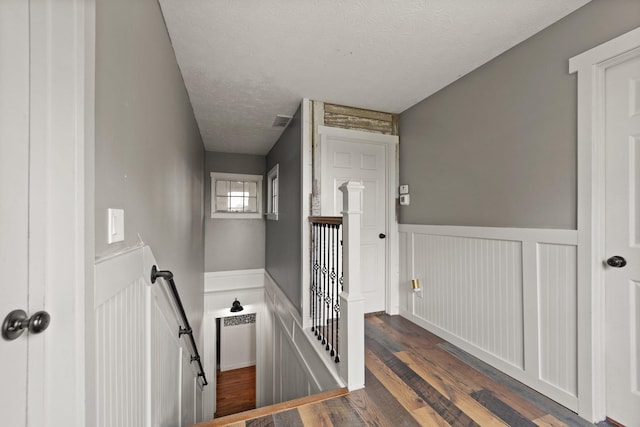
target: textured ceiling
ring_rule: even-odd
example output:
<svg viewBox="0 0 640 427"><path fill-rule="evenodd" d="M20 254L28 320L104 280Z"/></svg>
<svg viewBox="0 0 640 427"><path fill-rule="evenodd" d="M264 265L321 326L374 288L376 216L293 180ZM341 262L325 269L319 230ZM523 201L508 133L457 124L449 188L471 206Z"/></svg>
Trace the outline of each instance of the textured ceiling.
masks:
<svg viewBox="0 0 640 427"><path fill-rule="evenodd" d="M283 131L271 127L276 114L293 115L300 102L304 98L393 113L401 112L585 4L590 0L267 0L159 0L207 151L266 154Z"/></svg>

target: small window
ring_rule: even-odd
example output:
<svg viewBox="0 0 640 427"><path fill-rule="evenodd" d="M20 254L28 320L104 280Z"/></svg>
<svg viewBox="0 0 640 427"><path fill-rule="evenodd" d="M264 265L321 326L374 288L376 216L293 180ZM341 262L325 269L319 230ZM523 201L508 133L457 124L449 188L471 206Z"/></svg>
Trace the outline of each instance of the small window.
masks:
<svg viewBox="0 0 640 427"><path fill-rule="evenodd" d="M211 195L212 200L211 213L211 218L242 218L246 219L255 218L261 218L262 210L262 176L256 175L235 174L212 172L211 177L212 190Z"/></svg>
<svg viewBox="0 0 640 427"><path fill-rule="evenodd" d="M279 164L276 164L271 170L268 174L267 180L268 186L268 196L267 219L278 220L279 206Z"/></svg>

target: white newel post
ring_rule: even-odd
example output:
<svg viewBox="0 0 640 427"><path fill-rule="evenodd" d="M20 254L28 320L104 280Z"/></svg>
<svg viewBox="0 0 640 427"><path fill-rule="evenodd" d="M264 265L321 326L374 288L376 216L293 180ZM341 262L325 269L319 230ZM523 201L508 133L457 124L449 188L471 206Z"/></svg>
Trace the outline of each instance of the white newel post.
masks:
<svg viewBox="0 0 640 427"><path fill-rule="evenodd" d="M364 186L359 182L348 181L343 184L338 188L343 192L343 275L344 279L343 290L340 294L339 347L342 358L340 365L340 376L345 380L350 391L364 388L365 369L364 324L364 298L362 294L360 249L361 216L362 212L361 197Z"/></svg>

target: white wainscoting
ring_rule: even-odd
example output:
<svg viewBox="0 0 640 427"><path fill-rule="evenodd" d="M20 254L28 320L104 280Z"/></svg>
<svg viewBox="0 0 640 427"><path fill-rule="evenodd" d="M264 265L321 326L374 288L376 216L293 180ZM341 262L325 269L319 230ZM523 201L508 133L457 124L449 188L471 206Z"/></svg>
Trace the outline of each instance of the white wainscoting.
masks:
<svg viewBox="0 0 640 427"><path fill-rule="evenodd" d="M216 272L204 272L204 314L202 331L203 335L203 362L211 387L205 387L203 391L203 411L205 419L212 419L216 411L216 353L216 319L232 315L230 309L233 302L237 297L245 309L240 314L256 313L256 331L260 330L264 304L264 269L252 269ZM272 403L264 396L263 377L266 368L264 364L266 359L260 357L262 344L262 334L256 333L256 367L257 375L256 402L257 406L262 406Z"/></svg>
<svg viewBox="0 0 640 427"><path fill-rule="evenodd" d="M317 340L303 329L299 313L268 273L263 269L205 273L205 309L203 325L203 333L205 369L212 384L215 384L216 327L214 319L229 316L231 304L236 297L240 300L244 308L242 314L256 313L256 404L260 407L324 391L345 387L337 374L336 366L318 350ZM206 418L212 418L215 411L215 386L205 388L203 392L203 408Z"/></svg>
<svg viewBox="0 0 640 427"><path fill-rule="evenodd" d="M252 269L248 270L242 270L215 272L205 272L204 277L205 306L204 309L205 313L216 313L218 317L223 317L229 315L229 310L233 302L236 298L240 301L245 309L249 306L254 304L261 305L264 300L264 269Z"/></svg>
<svg viewBox="0 0 640 427"><path fill-rule="evenodd" d="M409 225L400 225L400 314L571 409L577 410L577 232L569 230L526 229ZM416 294L411 288L411 279L420 279L421 291Z"/></svg>
<svg viewBox="0 0 640 427"><path fill-rule="evenodd" d="M156 263L149 247L142 246L96 262L94 268L96 291L94 305L96 320L96 349L98 373L96 385L97 406L95 426L160 426L164 425L187 426L196 422L197 373L189 362L190 358L184 339L178 339L178 320L161 280L152 285L150 281L151 266Z"/></svg>
<svg viewBox="0 0 640 427"><path fill-rule="evenodd" d="M324 354L324 350L308 330L303 329L299 313L268 273L265 273L265 310L271 318L272 331L266 331L273 339L272 357L273 361L273 404L325 391L344 387L343 381L339 378L336 365Z"/></svg>

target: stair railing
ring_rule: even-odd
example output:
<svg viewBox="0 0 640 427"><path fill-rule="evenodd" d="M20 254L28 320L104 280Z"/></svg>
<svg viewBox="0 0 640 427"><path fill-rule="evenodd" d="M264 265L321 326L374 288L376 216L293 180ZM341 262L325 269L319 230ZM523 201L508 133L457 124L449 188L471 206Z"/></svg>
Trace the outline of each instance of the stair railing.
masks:
<svg viewBox="0 0 640 427"><path fill-rule="evenodd" d="M151 283L154 284L157 278L162 278L168 286L169 294L171 295L174 305L177 310L182 324L179 328L177 336L188 335L191 348L190 363L196 362L198 366L198 372L197 377L202 379L202 387L209 385L208 384L196 343L193 337L193 332L189 322L176 286L173 277L173 272L166 270L157 270L157 268L154 264L151 271Z"/></svg>
<svg viewBox="0 0 640 427"><path fill-rule="evenodd" d="M364 187L360 182L346 182L340 186L343 196L343 206L342 217L310 217L311 231L311 283L310 296L311 330L338 365L338 373L351 391L364 387L364 299L362 295L360 253L360 233L362 209L361 202L361 194Z"/></svg>
<svg viewBox="0 0 640 427"><path fill-rule="evenodd" d="M336 363L340 362L339 347L339 325L340 307L339 294L342 290L343 285L342 244L342 217L310 217L311 233L311 281L310 298L311 330L325 348Z"/></svg>

